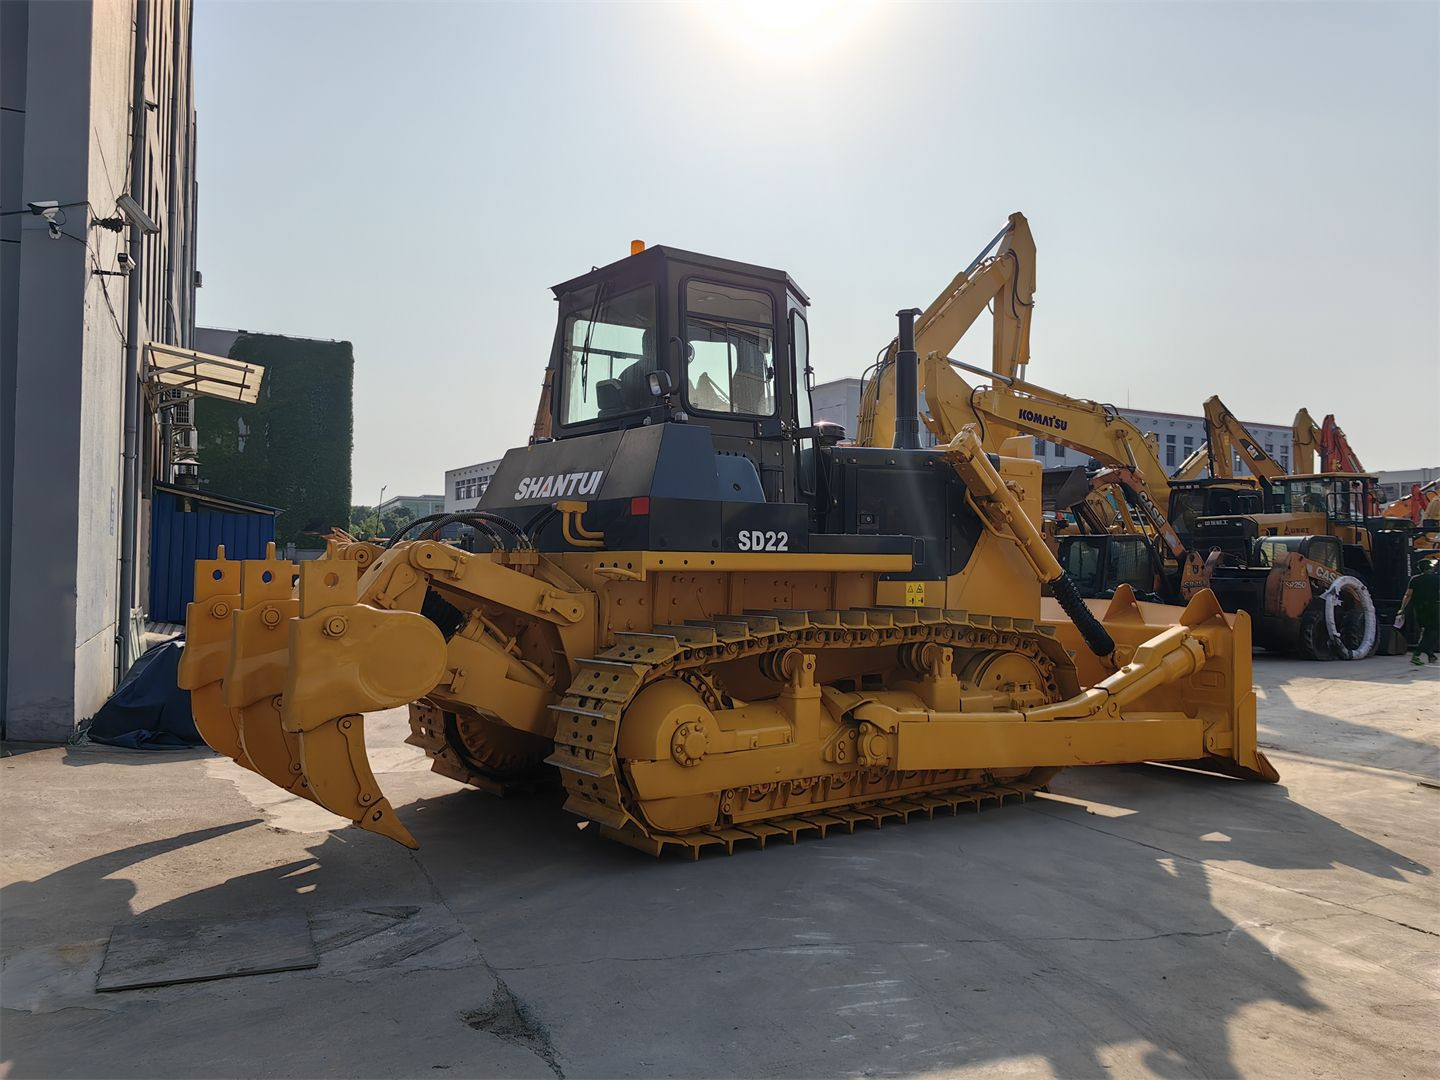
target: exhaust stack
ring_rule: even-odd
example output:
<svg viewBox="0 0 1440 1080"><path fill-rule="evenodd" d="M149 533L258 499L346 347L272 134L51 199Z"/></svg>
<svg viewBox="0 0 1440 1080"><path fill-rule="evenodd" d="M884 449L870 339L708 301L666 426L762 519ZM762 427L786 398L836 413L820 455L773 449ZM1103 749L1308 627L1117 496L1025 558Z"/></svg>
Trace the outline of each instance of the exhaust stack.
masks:
<svg viewBox="0 0 1440 1080"><path fill-rule="evenodd" d="M897 449L919 449L918 388L918 355L915 349L914 320L923 312L914 308L897 311L899 322L898 351L896 357L896 378L895 382L896 416L893 447Z"/></svg>

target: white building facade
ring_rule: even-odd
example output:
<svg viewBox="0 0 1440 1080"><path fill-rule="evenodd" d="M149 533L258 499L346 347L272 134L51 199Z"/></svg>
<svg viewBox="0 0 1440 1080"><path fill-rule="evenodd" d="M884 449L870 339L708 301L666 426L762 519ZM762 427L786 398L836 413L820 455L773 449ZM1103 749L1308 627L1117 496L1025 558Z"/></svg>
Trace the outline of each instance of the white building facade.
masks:
<svg viewBox="0 0 1440 1080"><path fill-rule="evenodd" d="M1173 473L1191 453L1207 441L1204 417L1156 411L1123 408L1116 410L1145 434L1153 433L1157 437L1159 458L1167 471ZM1291 466L1291 426L1242 421L1244 425L1272 458L1288 473ZM1084 466L1090 460L1089 455L1037 438L1034 442L1034 455L1048 467ZM1248 475L1248 469L1237 455L1232 465L1236 475Z"/></svg>
<svg viewBox="0 0 1440 1080"><path fill-rule="evenodd" d="M1390 470L1380 471L1377 476L1382 501L1392 501L1410 494L1412 486L1416 484L1423 485L1440 478L1440 466L1435 466L1398 470Z"/></svg>
<svg viewBox="0 0 1440 1080"><path fill-rule="evenodd" d="M500 458L470 466L447 470L445 474L444 509L448 513L474 509L499 467Z"/></svg>

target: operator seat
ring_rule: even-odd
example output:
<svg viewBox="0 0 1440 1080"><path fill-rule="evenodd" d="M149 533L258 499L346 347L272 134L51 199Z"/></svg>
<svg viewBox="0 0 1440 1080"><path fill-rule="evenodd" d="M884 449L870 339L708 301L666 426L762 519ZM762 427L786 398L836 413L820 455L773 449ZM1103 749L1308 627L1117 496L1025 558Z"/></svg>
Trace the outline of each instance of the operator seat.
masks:
<svg viewBox="0 0 1440 1080"><path fill-rule="evenodd" d="M643 359L633 361L622 370L617 377L596 382L596 399L599 418L606 418L644 409L651 404L651 396L647 376L655 367L652 330L646 328L642 335L642 349Z"/></svg>

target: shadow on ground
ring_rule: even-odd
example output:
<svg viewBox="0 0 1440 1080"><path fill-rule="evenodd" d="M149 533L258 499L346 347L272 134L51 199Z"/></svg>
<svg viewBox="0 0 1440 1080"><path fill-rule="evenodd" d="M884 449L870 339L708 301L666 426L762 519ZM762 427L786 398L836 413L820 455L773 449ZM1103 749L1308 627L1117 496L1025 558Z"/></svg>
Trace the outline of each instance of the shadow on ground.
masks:
<svg viewBox="0 0 1440 1080"><path fill-rule="evenodd" d="M1171 770L1128 767L1063 773L1056 791L1102 805L1099 814L1060 799L723 856L657 862L577 828L551 793L499 800L467 790L402 804L399 814L424 845L418 855L352 829L324 835L298 857L295 834L263 850L291 855L147 909L148 919L222 918L300 908L313 914L375 902L443 902L477 944L485 977L499 979L498 1006L448 999L431 1002L438 1048L490 1015L522 1017L537 1068L559 1075L900 1075L1029 1060L1065 1076L1104 1076L1127 1046L1155 1076L1236 1075L1247 1067L1233 1052L1235 1025L1282 1026L1300 1046L1339 1040L1334 1067L1400 1067L1354 1018L1331 1016L1292 960L1299 955L1316 971L1364 959L1374 983L1350 992L1383 995L1388 978L1379 958L1336 958L1302 932L1304 923L1358 910L1293 883L1294 873L1340 868L1389 886L1430 870L1288 799L1285 789ZM242 820L110 852L0 892L7 928L37 933L57 910L78 909L82 922L98 927L130 920L141 863L198 861L208 841L264 827ZM234 1026L261 1022L290 975L208 984L229 995ZM99 1038L75 1043L72 1075L144 1073L146 1062L119 1069ZM362 1041L325 1046L326 1072L354 1075L376 1066ZM6 1038L12 1077L53 1073L53 1057L28 1059L38 1040ZM217 1044L235 1033L198 1026L186 1031L193 1063L229 1060ZM252 1046L244 1072L281 1076L295 1066L281 1049L261 1041ZM168 1025L184 1022L186 994L171 992ZM383 1030L386 997L379 983L371 1024Z"/></svg>

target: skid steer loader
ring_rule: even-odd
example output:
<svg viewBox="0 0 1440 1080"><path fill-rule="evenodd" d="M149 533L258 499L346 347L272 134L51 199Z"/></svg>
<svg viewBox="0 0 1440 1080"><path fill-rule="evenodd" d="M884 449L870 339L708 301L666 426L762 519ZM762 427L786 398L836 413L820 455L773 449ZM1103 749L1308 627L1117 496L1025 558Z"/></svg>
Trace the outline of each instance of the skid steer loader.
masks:
<svg viewBox="0 0 1440 1080"><path fill-rule="evenodd" d="M652 853L724 848L1026 796L1068 765L1165 760L1272 782L1278 775L1257 747L1248 616L1225 614L1207 591L1182 608L1138 602L1127 587L1105 603L1081 601L1040 536L1041 469L1014 440L1014 455L988 455L971 427L937 450L918 449L914 311L901 312L895 447L839 445L835 426L811 421L806 296L785 272L658 246L554 287L559 312L536 437L506 455L476 510L427 523L383 548L337 542L316 562L203 560L181 673L206 741L241 765L369 830L416 846L369 769L364 741L364 714L408 704L413 736L441 774L488 788L554 772L567 792L567 808L613 838ZM474 531L476 552L437 539L455 521Z"/></svg>

